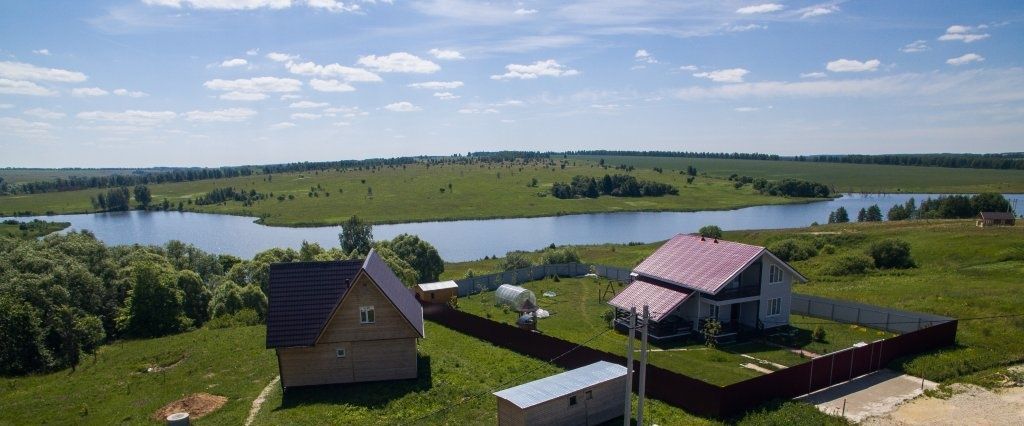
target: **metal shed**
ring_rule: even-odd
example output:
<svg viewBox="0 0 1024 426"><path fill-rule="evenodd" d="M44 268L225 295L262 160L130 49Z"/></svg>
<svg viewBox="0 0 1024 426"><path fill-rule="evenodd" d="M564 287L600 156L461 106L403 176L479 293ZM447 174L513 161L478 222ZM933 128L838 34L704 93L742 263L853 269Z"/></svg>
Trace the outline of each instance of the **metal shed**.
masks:
<svg viewBox="0 0 1024 426"><path fill-rule="evenodd" d="M595 363L500 391L494 393L498 401L498 425L594 425L603 423L623 415L625 409L624 394L626 390L626 367L604 361L600 361Z"/></svg>
<svg viewBox="0 0 1024 426"><path fill-rule="evenodd" d="M416 298L421 301L432 303L447 303L454 297L458 297L458 284L454 281L443 281L439 282L418 284L415 288Z"/></svg>

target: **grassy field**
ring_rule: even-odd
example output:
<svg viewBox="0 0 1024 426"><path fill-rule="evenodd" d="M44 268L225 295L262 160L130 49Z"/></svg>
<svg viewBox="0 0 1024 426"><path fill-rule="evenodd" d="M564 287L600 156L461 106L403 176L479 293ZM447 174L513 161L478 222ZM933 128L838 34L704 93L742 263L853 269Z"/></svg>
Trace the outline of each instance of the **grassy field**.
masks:
<svg viewBox="0 0 1024 426"><path fill-rule="evenodd" d="M988 191L1020 193L1024 191L1024 170L1001 170L878 165L784 161L680 158L664 157L606 156L579 156L574 158L595 161L603 157L608 165L628 164L640 168L662 167L666 170L685 170L690 164L711 176L726 177L733 173L770 179L795 178L827 183L841 192L970 193Z"/></svg>
<svg viewBox="0 0 1024 426"><path fill-rule="evenodd" d="M998 372L1007 366L1024 362L1024 298L1020 297L1024 275L1024 226L1009 228L976 228L970 220L924 221L839 224L792 230L726 232L725 239L763 245L789 238L813 240L821 239L836 250L831 254L821 253L810 259L791 263L811 280L794 288L797 292L961 318L957 346L904 360L897 366L910 373L938 381L965 380L984 384L998 378ZM824 275L823 269L841 255L862 252L870 243L884 238L900 238L910 243L917 267L905 270L874 270L862 275L838 276ZM580 253L583 261L631 268L660 245L656 243L635 246L617 245L581 246ZM460 278L469 268L479 275L496 270L500 262L495 260L448 264L445 277ZM837 339L843 338L841 330L826 330ZM968 318L1018 315L1019 316L976 320ZM794 318L793 323L820 321ZM812 342L809 350L820 351Z"/></svg>
<svg viewBox="0 0 1024 426"><path fill-rule="evenodd" d="M540 320L538 329L547 334L573 342L586 342L587 346L613 353L624 353L627 339L624 334L609 330L608 324L601 315L610 309L606 301L598 298L601 290L607 288L609 280L586 278L565 278L555 281L550 278L523 284L537 295L540 307L551 312L551 317ZM650 353L651 364L719 385L725 385L763 375L759 372L742 366L753 361L744 355L786 366L798 365L808 360L787 350L755 341L744 341L723 345L716 349L708 349L699 338L691 341L652 345L656 350ZM881 337L876 331L833 323L828 325L830 338L823 342L811 342L809 337L814 325L806 326L796 324L802 337L795 346L816 352L823 353L846 347L857 341L874 340ZM497 321L514 325L517 315L494 305L494 292L487 292L459 299L460 310ZM779 368L768 363L760 363L761 367L774 371ZM617 293L623 287L614 281L611 286ZM555 291L556 297L543 297L545 291ZM816 324L823 320L813 319Z"/></svg>
<svg viewBox="0 0 1024 426"><path fill-rule="evenodd" d="M26 223L26 227L22 229L21 224L16 224L0 223L0 237L5 237L27 239L35 238L59 231L70 226L70 223L64 222L59 222L31 221Z"/></svg>
<svg viewBox="0 0 1024 426"><path fill-rule="evenodd" d="M760 195L748 186L736 190L728 180L698 177L693 184L687 184L684 176L677 173L657 173L651 169L636 170L632 173L639 178L671 184L679 188L680 194L675 196L630 198L606 196L594 199L558 199L549 195L551 185L556 182L569 182L574 175L602 176L606 173L615 173L590 163L580 162L561 168L534 163L512 166L449 165L428 167L422 163L408 166L375 170L326 171L255 176L153 185L149 186L155 204L166 198L173 206L184 201L186 210L213 213L260 216L265 224L287 226L339 224L354 214L374 223L543 216L597 212L722 210L754 205L807 202L803 199ZM90 198L103 191L87 190L0 197L0 216L17 212L53 213L77 213L94 211ZM230 187L274 195L247 207L238 202L204 206L186 205L189 201L217 187ZM528 186L535 177L538 181L538 187Z"/></svg>

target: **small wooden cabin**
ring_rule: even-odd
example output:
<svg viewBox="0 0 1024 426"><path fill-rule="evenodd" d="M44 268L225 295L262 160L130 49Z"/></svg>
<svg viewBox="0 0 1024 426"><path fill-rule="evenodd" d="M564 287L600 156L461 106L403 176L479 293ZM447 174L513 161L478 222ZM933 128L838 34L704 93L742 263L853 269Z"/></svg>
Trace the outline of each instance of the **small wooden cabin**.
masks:
<svg viewBox="0 0 1024 426"><path fill-rule="evenodd" d="M266 347L276 349L282 386L288 387L416 378L418 361L416 339L424 336L423 312L420 304L376 252L371 251L365 260L279 263L270 266Z"/></svg>
<svg viewBox="0 0 1024 426"><path fill-rule="evenodd" d="M419 301L430 303L447 303L453 298L458 298L458 285L453 281L438 282L419 284L415 287L416 297Z"/></svg>
<svg viewBox="0 0 1024 426"><path fill-rule="evenodd" d="M594 425L603 423L623 415L625 411L626 367L604 361L599 362L493 393L497 397L498 411L498 424L502 426L523 425Z"/></svg>
<svg viewBox="0 0 1024 426"><path fill-rule="evenodd" d="M1013 213L1007 212L981 212L978 217L976 224L979 227L994 226L1015 226L1015 218Z"/></svg>

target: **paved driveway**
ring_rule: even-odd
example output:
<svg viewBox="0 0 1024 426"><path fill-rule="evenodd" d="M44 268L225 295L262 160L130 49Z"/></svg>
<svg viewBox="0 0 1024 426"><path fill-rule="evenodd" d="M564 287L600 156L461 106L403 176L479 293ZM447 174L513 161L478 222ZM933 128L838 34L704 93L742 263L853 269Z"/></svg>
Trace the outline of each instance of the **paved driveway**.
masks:
<svg viewBox="0 0 1024 426"><path fill-rule="evenodd" d="M855 423L870 417L881 416L892 412L901 404L922 394L924 389L933 389L937 384L916 377L898 373L886 368L854 379L848 382L836 385L799 398L797 399L815 405L823 412L836 415L842 415Z"/></svg>

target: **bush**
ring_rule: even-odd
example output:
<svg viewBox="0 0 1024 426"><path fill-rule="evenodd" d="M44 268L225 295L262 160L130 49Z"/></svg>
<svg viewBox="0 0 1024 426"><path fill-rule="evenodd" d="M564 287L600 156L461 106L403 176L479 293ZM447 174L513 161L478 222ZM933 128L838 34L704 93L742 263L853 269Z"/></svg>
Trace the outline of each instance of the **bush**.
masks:
<svg viewBox="0 0 1024 426"><path fill-rule="evenodd" d="M722 232L721 228L715 225L707 225L700 228L698 232L702 237L720 239L722 236Z"/></svg>
<svg viewBox="0 0 1024 426"><path fill-rule="evenodd" d="M825 329L821 325L817 325L814 329L812 333L812 337L814 341L819 342L824 342L827 335Z"/></svg>
<svg viewBox="0 0 1024 426"><path fill-rule="evenodd" d="M243 309L232 314L222 315L214 318L206 323L206 327L212 329L232 328L236 327L257 325L261 323L259 316L256 311L249 309Z"/></svg>
<svg viewBox="0 0 1024 426"><path fill-rule="evenodd" d="M836 258L822 269L822 273L827 275L838 276L861 274L865 273L871 268L873 263L871 258L867 256L856 254L846 254Z"/></svg>
<svg viewBox="0 0 1024 426"><path fill-rule="evenodd" d="M832 244L826 244L820 249L821 253L828 254L834 254L836 251L836 246Z"/></svg>
<svg viewBox="0 0 1024 426"><path fill-rule="evenodd" d="M910 254L910 245L905 241L897 239L886 239L871 244L867 250L867 254L872 258L876 267L881 268L898 268L902 269L915 267L915 264Z"/></svg>
<svg viewBox="0 0 1024 426"><path fill-rule="evenodd" d="M547 249L542 253L541 263L550 265L553 264L558 264L579 262L580 258L578 251L575 247L564 247L562 248Z"/></svg>
<svg viewBox="0 0 1024 426"><path fill-rule="evenodd" d="M522 252L508 252L502 261L501 266L503 271L507 271L534 266L532 261Z"/></svg>
<svg viewBox="0 0 1024 426"><path fill-rule="evenodd" d="M768 250L782 260L787 262L792 261L806 260L817 255L817 251L813 244L807 241L794 239L785 239L769 245Z"/></svg>

